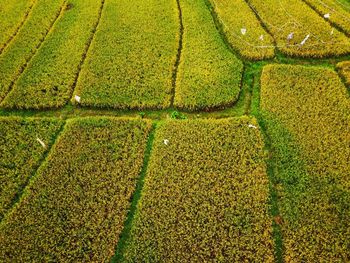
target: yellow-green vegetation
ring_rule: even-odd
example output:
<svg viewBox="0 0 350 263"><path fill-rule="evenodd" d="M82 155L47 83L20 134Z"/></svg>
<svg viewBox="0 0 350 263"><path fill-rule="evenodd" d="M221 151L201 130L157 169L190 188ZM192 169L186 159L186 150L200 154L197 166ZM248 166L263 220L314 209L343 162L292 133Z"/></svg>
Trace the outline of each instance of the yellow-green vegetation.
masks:
<svg viewBox="0 0 350 263"><path fill-rule="evenodd" d="M343 61L345 62L341 62L337 64L337 68L340 72L340 73L345 80L346 84L350 86L350 61Z"/></svg>
<svg viewBox="0 0 350 263"><path fill-rule="evenodd" d="M40 49L33 58L21 76L15 84L12 90L2 103L2 107L13 108L46 108L63 106L71 97L73 92L73 88L80 64L83 58L86 46L91 37L99 17L99 12L101 5L101 1L91 0L71 0L67 6L63 15L57 22Z"/></svg>
<svg viewBox="0 0 350 263"><path fill-rule="evenodd" d="M7 44L16 33L19 28L24 22L28 16L28 14L36 1L37 0L19 0L15 1L11 0L2 0L0 3L0 23L1 27L0 36L0 54Z"/></svg>
<svg viewBox="0 0 350 263"><path fill-rule="evenodd" d="M349 35L350 35L350 9L347 9L345 5L340 2L342 1L336 0L337 1L331 0L303 0L312 6L317 12L324 16L325 19L329 19L330 21L338 26L343 30Z"/></svg>
<svg viewBox="0 0 350 263"><path fill-rule="evenodd" d="M65 128L48 157L26 190L22 199L0 225L0 262L106 262L112 256L122 228L129 204L129 200L135 188L137 178L141 170L148 133L152 123L140 120L109 118L91 118L68 120Z"/></svg>
<svg viewBox="0 0 350 263"><path fill-rule="evenodd" d="M88 106L109 107L126 109L131 108L164 108L170 105L172 86L172 76L178 48L179 29L178 16L175 0L138 0L134 1L126 0L106 0L100 23L86 60L83 66L74 95L81 97L80 105Z"/></svg>
<svg viewBox="0 0 350 263"><path fill-rule="evenodd" d="M285 54L290 56L305 57L315 57L319 58L334 55L342 55L350 53L350 40L342 33L331 27L328 22L322 18L305 3L299 0L268 0L264 1L258 0L247 0L258 14L261 19L275 39L278 49Z"/></svg>
<svg viewBox="0 0 350 263"><path fill-rule="evenodd" d="M173 120L161 122L157 129L144 186L131 229L131 233L123 254L125 262L235 262L252 261L273 262L273 246L271 221L268 214L268 197L269 193L262 137L254 119L245 117L236 119L208 120Z"/></svg>
<svg viewBox="0 0 350 263"><path fill-rule="evenodd" d="M270 58L274 56L274 46L273 39L261 26L260 22L244 0L210 0L214 3L215 10L220 20L227 38L232 46L245 58L255 60Z"/></svg>
<svg viewBox="0 0 350 263"><path fill-rule="evenodd" d="M26 119L11 117L9 118L0 118L0 186L0 222L7 211L18 196L40 164L45 154L51 146L55 137L64 122L51 119ZM45 144L42 145L40 141Z"/></svg>
<svg viewBox="0 0 350 263"><path fill-rule="evenodd" d="M184 29L183 36L183 46L177 76L174 104L177 107L191 110L208 109L216 107L220 107L234 103L238 98L240 90L240 85L243 67L242 62L229 51L216 28L213 19L209 10L204 1L181 0L180 4L182 12L182 17Z"/></svg>
<svg viewBox="0 0 350 263"><path fill-rule="evenodd" d="M21 28L16 36L11 43L0 56L0 102L4 98L11 88L14 82L23 71L27 64L40 46L56 20L61 10L64 0L58 0L54 1L50 0L38 0L37 4L33 8L29 17L26 22Z"/></svg>
<svg viewBox="0 0 350 263"><path fill-rule="evenodd" d="M350 178L349 167L350 145L350 100L346 89L335 72L325 68L285 65L268 65L263 70L261 81L261 106L263 118L272 142L275 157L280 199L279 205L282 218L281 225L285 250L285 262L348 262L350 258Z"/></svg>

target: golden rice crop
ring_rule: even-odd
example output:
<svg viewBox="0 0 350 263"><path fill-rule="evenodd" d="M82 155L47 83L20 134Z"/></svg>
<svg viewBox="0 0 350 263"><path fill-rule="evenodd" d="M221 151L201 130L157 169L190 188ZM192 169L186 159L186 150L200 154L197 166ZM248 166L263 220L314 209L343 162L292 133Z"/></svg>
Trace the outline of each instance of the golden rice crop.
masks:
<svg viewBox="0 0 350 263"><path fill-rule="evenodd" d="M169 121L162 122L157 128L144 186L131 229L131 237L127 243L124 255L124 262L237 262L250 261L273 262L273 243L271 235L272 227L268 212L268 184L263 147L263 140L254 118L243 117L238 119Z"/></svg>
<svg viewBox="0 0 350 263"><path fill-rule="evenodd" d="M322 57L334 55L342 55L350 53L350 40L342 33L333 28L322 18L306 4L299 0L268 0L264 1L258 0L247 0L258 14L275 39L278 49L285 54L290 56L305 57Z"/></svg>
<svg viewBox="0 0 350 263"><path fill-rule="evenodd" d="M27 21L21 28L16 36L7 48L3 52L0 56L0 101L2 101L12 87L13 83L19 76L35 53L40 46L48 32L50 31L54 22L57 18L65 1L61 0L51 1L53 0L38 0L37 4L35 4Z"/></svg>
<svg viewBox="0 0 350 263"><path fill-rule="evenodd" d="M18 29L23 23L26 19L28 15L36 0L20 0L16 1L10 0L2 0L0 3L0 23L1 27L0 38L0 54L4 48L13 37L16 33Z"/></svg>
<svg viewBox="0 0 350 263"><path fill-rule="evenodd" d="M6 212L18 196L40 164L45 154L50 148L52 143L63 123L60 121L52 119L25 119L14 117L0 117L0 175L1 179L0 196L0 222ZM44 146L40 144L39 139L43 142Z"/></svg>
<svg viewBox="0 0 350 263"><path fill-rule="evenodd" d="M63 132L44 163L39 169L36 175L27 188L23 197L18 204L0 225L0 262L101 262L108 261L114 253L114 248L118 240L129 206L130 199L143 163L143 156L151 123L145 121L133 119L101 118L89 118L68 120Z"/></svg>
<svg viewBox="0 0 350 263"><path fill-rule="evenodd" d="M350 103L349 96L345 87L335 72L325 68L285 65L269 65L264 68L261 79L261 108L273 146L276 159L280 193L280 209L283 220L282 228L286 262L346 262L350 260L350 178L349 167L350 145Z"/></svg>
<svg viewBox="0 0 350 263"><path fill-rule="evenodd" d="M345 82L349 87L350 85L350 61L343 61L345 62L341 62L337 64L337 68L340 72L340 73L345 80Z"/></svg>
<svg viewBox="0 0 350 263"><path fill-rule="evenodd" d="M74 95L81 96L81 105L104 107L123 108L164 108L169 106L172 90L172 75L177 53L179 28L176 0L138 0L134 1L124 0L108 0L105 4L100 22L85 63L82 69Z"/></svg>
<svg viewBox="0 0 350 263"><path fill-rule="evenodd" d="M343 30L349 35L350 35L350 7L349 9L345 8L345 4L341 4L341 0L333 1L335 0L303 0L312 6L317 12L323 16L326 16L325 19L329 19L330 21L338 26ZM327 15L329 15L329 18L327 18Z"/></svg>
<svg viewBox="0 0 350 263"><path fill-rule="evenodd" d="M214 8L220 19L227 38L232 46L240 53L240 55L248 59L256 60L270 58L274 56L274 46L273 39L262 27L258 19L244 0L211 0L216 8ZM247 30L242 32L242 30Z"/></svg>
<svg viewBox="0 0 350 263"><path fill-rule="evenodd" d="M71 97L78 69L84 54L86 45L91 37L99 16L99 12L101 5L101 1L91 0L71 0L61 17L57 22L41 47L28 65L25 71L14 85L12 90L3 102L2 106L8 108L30 108L32 109L58 107L65 105Z"/></svg>
<svg viewBox="0 0 350 263"><path fill-rule="evenodd" d="M204 1L199 1L181 0L180 4L182 12L183 30L183 46L181 54L181 58L177 75L176 88L174 103L175 107L192 110L207 109L217 107L222 107L235 102L238 98L240 90L240 85L243 67L242 62L229 51L216 29L211 14Z"/></svg>

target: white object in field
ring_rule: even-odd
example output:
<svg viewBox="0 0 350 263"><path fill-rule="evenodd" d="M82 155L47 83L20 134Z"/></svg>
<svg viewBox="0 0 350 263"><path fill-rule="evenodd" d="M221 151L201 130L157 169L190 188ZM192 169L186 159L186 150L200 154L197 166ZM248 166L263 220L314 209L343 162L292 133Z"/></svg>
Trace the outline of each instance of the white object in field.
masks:
<svg viewBox="0 0 350 263"><path fill-rule="evenodd" d="M76 95L75 94L75 99L79 104L81 100L80 96Z"/></svg>
<svg viewBox="0 0 350 263"><path fill-rule="evenodd" d="M241 28L241 31L242 35L245 35L247 31L247 29L245 28Z"/></svg>
<svg viewBox="0 0 350 263"><path fill-rule="evenodd" d="M309 33L303 40L300 44L302 47L308 39L309 39L310 35Z"/></svg>
<svg viewBox="0 0 350 263"><path fill-rule="evenodd" d="M46 146L44 142L39 138L37 136L36 140L41 144L43 148L46 148Z"/></svg>
<svg viewBox="0 0 350 263"><path fill-rule="evenodd" d="M290 33L287 37L287 40L289 40L293 39L294 36L294 32Z"/></svg>
<svg viewBox="0 0 350 263"><path fill-rule="evenodd" d="M163 141L165 145L168 145L169 144L169 140L168 139L164 139Z"/></svg>
<svg viewBox="0 0 350 263"><path fill-rule="evenodd" d="M328 13L324 15L324 18L329 19L330 18L330 14Z"/></svg>
<svg viewBox="0 0 350 263"><path fill-rule="evenodd" d="M249 124L248 127L251 128L257 129L257 127L255 125Z"/></svg>
<svg viewBox="0 0 350 263"><path fill-rule="evenodd" d="M264 40L264 35L262 35L258 38L262 41Z"/></svg>

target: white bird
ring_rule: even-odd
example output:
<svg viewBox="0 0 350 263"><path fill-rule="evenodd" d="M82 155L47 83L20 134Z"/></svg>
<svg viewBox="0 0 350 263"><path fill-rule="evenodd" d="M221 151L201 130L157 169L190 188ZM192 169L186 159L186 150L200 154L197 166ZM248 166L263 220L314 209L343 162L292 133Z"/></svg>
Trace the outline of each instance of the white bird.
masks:
<svg viewBox="0 0 350 263"><path fill-rule="evenodd" d="M257 129L257 127L251 124L249 124L248 127L251 128Z"/></svg>
<svg viewBox="0 0 350 263"><path fill-rule="evenodd" d="M264 35L260 35L259 39L262 41L264 40Z"/></svg>
<svg viewBox="0 0 350 263"><path fill-rule="evenodd" d="M37 136L36 140L40 143L43 148L46 148L46 146L44 142L39 138Z"/></svg>
<svg viewBox="0 0 350 263"><path fill-rule="evenodd" d="M330 14L328 13L324 15L324 18L329 19L330 18Z"/></svg>
<svg viewBox="0 0 350 263"><path fill-rule="evenodd" d="M247 31L247 29L245 28L241 28L241 31L242 35L245 35Z"/></svg>
<svg viewBox="0 0 350 263"><path fill-rule="evenodd" d="M76 97L74 97L77 102L80 103L81 99L80 96L76 95L74 96Z"/></svg>
<svg viewBox="0 0 350 263"><path fill-rule="evenodd" d="M164 139L163 141L165 145L168 145L169 144L169 140L168 139Z"/></svg>
<svg viewBox="0 0 350 263"><path fill-rule="evenodd" d="M309 33L300 44L302 47L305 43L305 42L309 39L310 35Z"/></svg>
<svg viewBox="0 0 350 263"><path fill-rule="evenodd" d="M287 37L287 40L289 40L293 39L294 36L294 32L290 33Z"/></svg>

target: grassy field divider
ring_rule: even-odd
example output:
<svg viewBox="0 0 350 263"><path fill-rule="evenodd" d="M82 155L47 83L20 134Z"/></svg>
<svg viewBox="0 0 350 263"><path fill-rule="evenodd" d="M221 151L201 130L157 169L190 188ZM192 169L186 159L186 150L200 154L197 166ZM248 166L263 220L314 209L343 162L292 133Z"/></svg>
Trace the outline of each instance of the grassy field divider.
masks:
<svg viewBox="0 0 350 263"><path fill-rule="evenodd" d="M172 89L171 93L172 95L170 103L170 107L173 107L176 90L176 83L179 65L181 60L181 56L183 47L183 41L184 27L183 22L182 11L181 7L180 0L176 0L178 12L179 22L179 26L178 47L176 59L173 72L172 79Z"/></svg>
<svg viewBox="0 0 350 263"><path fill-rule="evenodd" d="M32 3L25 12L23 17L19 24L18 25L15 29L13 33L9 36L8 36L7 40L3 43L0 43L0 56L2 53L12 41L18 33L19 31L27 20L31 13L34 6L37 2L37 0L32 0Z"/></svg>
<svg viewBox="0 0 350 263"><path fill-rule="evenodd" d="M55 146L65 126L65 121L61 126L56 135L53 139L53 143L50 147L50 149L46 151L39 161L39 165L31 174L26 181L21 187L14 198L11 202L11 204L8 210L4 212L4 217L0 218L0 224L11 212L16 206L20 201L27 188L32 182L36 175L41 165L42 165L47 161L47 157L51 154L50 153Z"/></svg>
<svg viewBox="0 0 350 263"><path fill-rule="evenodd" d="M3 80L0 80L0 101L10 93L14 85L17 80L25 70L29 63L40 48L46 39L49 34L50 34L52 29L55 25L56 23L62 15L65 9L67 1L63 1L61 6L59 10L50 24L48 28L40 40L34 48L34 52L31 53L24 57L24 59L23 63L18 63L19 68L18 69L17 67L15 72L8 72L2 73L5 75ZM2 53L0 58L1 59L7 58L6 57L6 53ZM10 47L6 50L11 53ZM14 49L18 49L15 45ZM0 62L0 67L2 63L0 59ZM7 62L12 63L12 60ZM20 37L18 33L17 38ZM10 69L6 69L7 72ZM6 63L6 59L5 59L5 63ZM12 49L12 44L11 47Z"/></svg>
<svg viewBox="0 0 350 263"><path fill-rule="evenodd" d="M123 254L125 247L126 243L130 237L130 232L132 224L137 207L139 201L142 194L142 190L144 185L144 181L146 176L152 149L153 143L155 136L155 132L157 125L156 123L153 123L152 128L149 133L149 137L148 139L144 157L142 169L139 178L137 182L136 188L131 198L132 199L129 211L128 212L124 226L119 238L119 240L116 246L116 250L115 255L111 258L111 263L123 262Z"/></svg>

